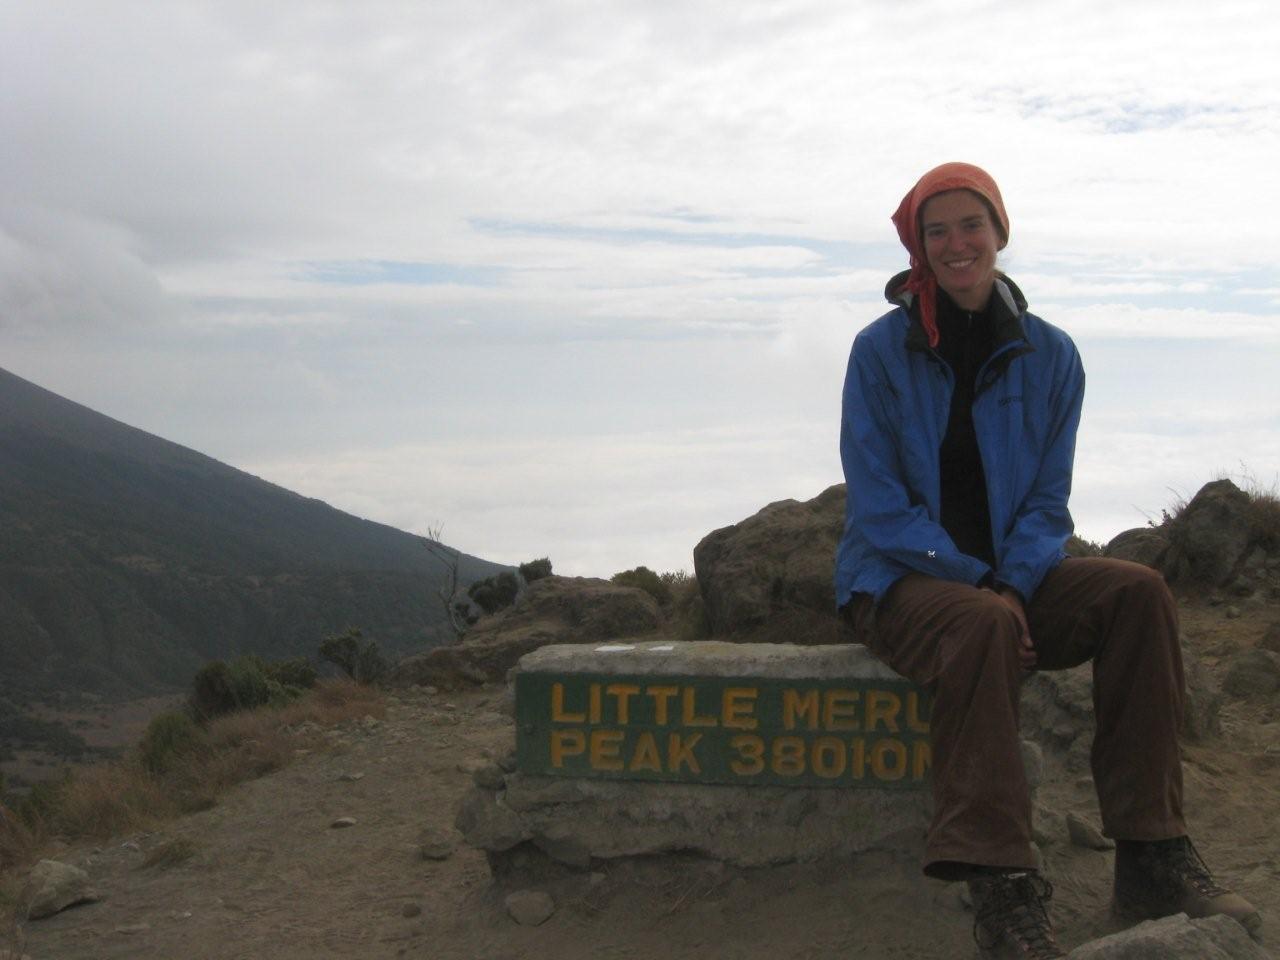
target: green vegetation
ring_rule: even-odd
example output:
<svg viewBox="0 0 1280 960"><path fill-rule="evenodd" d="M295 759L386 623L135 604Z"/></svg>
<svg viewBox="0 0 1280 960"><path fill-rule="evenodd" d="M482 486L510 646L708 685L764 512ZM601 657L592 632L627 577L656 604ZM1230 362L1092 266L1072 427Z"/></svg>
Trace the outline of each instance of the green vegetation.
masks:
<svg viewBox="0 0 1280 960"><path fill-rule="evenodd" d="M139 760L144 768L154 774L161 775L173 769L175 765L208 746L208 736L204 728L198 724L189 711L166 711L152 718L138 747Z"/></svg>
<svg viewBox="0 0 1280 960"><path fill-rule="evenodd" d="M314 685L316 678L315 670L304 660L294 659L272 663L251 654L239 657L229 663L218 660L210 661L196 673L189 698L189 708L195 718L202 721L237 711L267 705L281 705L296 697L302 690Z"/></svg>
<svg viewBox="0 0 1280 960"><path fill-rule="evenodd" d="M375 640L364 640L361 630L351 627L346 633L326 638L319 647L320 658L337 666L350 679L361 684L375 684L387 672L388 665L381 655Z"/></svg>
<svg viewBox="0 0 1280 960"><path fill-rule="evenodd" d="M651 595L661 606L666 607L670 605L672 598L672 592L670 583L657 573L644 566L639 566L631 570L624 571L614 574L611 578L611 582L623 586L638 588Z"/></svg>
<svg viewBox="0 0 1280 960"><path fill-rule="evenodd" d="M467 591L468 596L480 606L486 614L491 615L513 604L518 594L520 585L516 575L508 570L497 575L472 583Z"/></svg>
<svg viewBox="0 0 1280 960"><path fill-rule="evenodd" d="M518 568L520 576L528 584L552 575L552 563L549 558L544 557L520 564Z"/></svg>

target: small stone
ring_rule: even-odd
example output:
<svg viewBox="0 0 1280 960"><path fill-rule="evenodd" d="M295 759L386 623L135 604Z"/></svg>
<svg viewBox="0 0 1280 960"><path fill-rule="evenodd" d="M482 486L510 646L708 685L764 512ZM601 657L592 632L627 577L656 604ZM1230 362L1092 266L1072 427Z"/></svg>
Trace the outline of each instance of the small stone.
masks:
<svg viewBox="0 0 1280 960"><path fill-rule="evenodd" d="M407 919L411 919L417 917L422 914L422 909L421 905L415 902L404 904L401 911L402 916Z"/></svg>
<svg viewBox="0 0 1280 960"><path fill-rule="evenodd" d="M1235 605L1227 605L1225 612L1225 616L1229 619L1238 619L1241 615L1241 611L1239 607Z"/></svg>
<svg viewBox="0 0 1280 960"><path fill-rule="evenodd" d="M454 703L446 702L441 705L441 709L448 712L453 712L457 711L458 707Z"/></svg>
<svg viewBox="0 0 1280 960"><path fill-rule="evenodd" d="M497 762L504 772L514 772L517 768L517 755L513 750L500 758ZM1278 643L1280 641L1280 632L1277 636Z"/></svg>
<svg viewBox="0 0 1280 960"><path fill-rule="evenodd" d="M114 931L119 934L132 935L146 932L150 930L150 925L147 923L135 923L116 926Z"/></svg>
<svg viewBox="0 0 1280 960"><path fill-rule="evenodd" d="M435 696L439 694L439 690L436 686L429 685L424 688L426 693L431 696Z"/></svg>
<svg viewBox="0 0 1280 960"><path fill-rule="evenodd" d="M427 827L420 833L419 838L418 851L423 860L440 861L446 860L451 857L456 848L456 841L450 833L435 828Z"/></svg>
<svg viewBox="0 0 1280 960"><path fill-rule="evenodd" d="M477 766L472 773L472 779L476 786L490 790L502 790L505 785L505 774L501 767L494 763L487 763Z"/></svg>
<svg viewBox="0 0 1280 960"><path fill-rule="evenodd" d="M526 926L538 926L550 918L555 909L555 903L548 893L538 890L521 890L510 894L503 900L508 913L517 923Z"/></svg>
<svg viewBox="0 0 1280 960"><path fill-rule="evenodd" d="M127 841L121 844L121 848L133 852L140 852L140 846L137 842L131 841Z"/></svg>
<svg viewBox="0 0 1280 960"><path fill-rule="evenodd" d="M356 818L349 816L344 816L336 819L330 824L330 828L337 829L346 828L354 826L358 823Z"/></svg>
<svg viewBox="0 0 1280 960"><path fill-rule="evenodd" d="M364 772L345 772L338 777L338 780L344 782L356 782L364 778L365 774Z"/></svg>
<svg viewBox="0 0 1280 960"><path fill-rule="evenodd" d="M1109 850L1114 848L1114 842L1103 836L1099 830L1084 819L1073 813L1069 813L1066 818L1067 832L1071 843L1076 846L1094 850Z"/></svg>

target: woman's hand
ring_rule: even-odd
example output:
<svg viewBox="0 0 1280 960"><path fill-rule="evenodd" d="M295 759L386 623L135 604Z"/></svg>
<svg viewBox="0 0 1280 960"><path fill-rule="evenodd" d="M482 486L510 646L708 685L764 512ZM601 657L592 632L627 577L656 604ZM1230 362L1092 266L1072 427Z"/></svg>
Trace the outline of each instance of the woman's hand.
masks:
<svg viewBox="0 0 1280 960"><path fill-rule="evenodd" d="M1019 655L1021 665L1024 670L1033 670L1037 660L1033 642L1029 633L1029 629L1022 601L1017 591L1007 587L1003 587L993 591L1014 613L1020 626Z"/></svg>

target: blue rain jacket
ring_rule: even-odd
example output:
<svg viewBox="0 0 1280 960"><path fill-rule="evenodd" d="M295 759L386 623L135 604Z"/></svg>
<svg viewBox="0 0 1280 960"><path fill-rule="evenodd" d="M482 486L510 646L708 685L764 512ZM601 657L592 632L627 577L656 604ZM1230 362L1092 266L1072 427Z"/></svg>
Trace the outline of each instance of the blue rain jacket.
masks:
<svg viewBox="0 0 1280 960"><path fill-rule="evenodd" d="M840 448L847 488L845 528L837 553L835 579L837 606L844 606L855 593L870 593L878 602L896 581L910 572L976 585L993 582L1011 586L1029 601L1045 575L1065 557L1063 546L1074 529L1067 505L1085 380L1078 352L1067 334L1028 312L1020 290L1007 278L999 277L994 295L1002 298L1006 333L978 374L972 417L985 475L997 569L960 551L940 524L940 448L946 431L954 382L951 368L928 346L918 319L913 319L909 298L862 330L854 340L844 386Z"/></svg>

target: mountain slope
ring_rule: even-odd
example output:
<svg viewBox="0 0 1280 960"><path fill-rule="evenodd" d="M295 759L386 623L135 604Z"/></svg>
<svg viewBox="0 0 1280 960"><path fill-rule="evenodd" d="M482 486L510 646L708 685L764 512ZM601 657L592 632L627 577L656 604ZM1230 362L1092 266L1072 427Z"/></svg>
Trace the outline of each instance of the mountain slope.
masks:
<svg viewBox="0 0 1280 960"><path fill-rule="evenodd" d="M275 656L313 653L320 638L354 624L392 650L420 649L442 617L433 589L442 571L419 537L349 515L97 413L0 369L0 663L0 691L15 694L70 690L125 694L185 683L202 660L250 651ZM492 574L499 566L464 554L459 566L464 582Z"/></svg>

